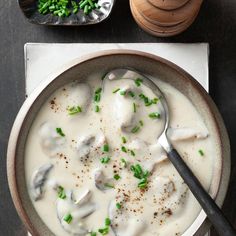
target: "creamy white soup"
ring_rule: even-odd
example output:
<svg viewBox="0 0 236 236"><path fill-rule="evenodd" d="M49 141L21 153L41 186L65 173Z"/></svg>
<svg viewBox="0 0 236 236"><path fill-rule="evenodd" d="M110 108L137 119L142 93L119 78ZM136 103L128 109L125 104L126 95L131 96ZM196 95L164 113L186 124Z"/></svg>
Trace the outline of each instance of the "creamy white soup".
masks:
<svg viewBox="0 0 236 236"><path fill-rule="evenodd" d="M29 195L36 210L43 221L54 234L59 236L80 235L153 236L172 236L181 235L192 223L199 213L201 208L182 179L169 161L163 149L157 144L157 140L164 127L164 113L159 98L147 87L142 83L142 78L138 78L134 81L124 77L118 80L105 81L103 87L101 78L97 76L92 76L84 80L75 81L55 91L40 109L32 125L27 140L25 154L25 172ZM157 79L156 82L166 96L169 106L171 119L168 135L173 144L207 190L210 186L212 175L215 152L212 139L202 119L196 109L186 97L173 87Z"/></svg>

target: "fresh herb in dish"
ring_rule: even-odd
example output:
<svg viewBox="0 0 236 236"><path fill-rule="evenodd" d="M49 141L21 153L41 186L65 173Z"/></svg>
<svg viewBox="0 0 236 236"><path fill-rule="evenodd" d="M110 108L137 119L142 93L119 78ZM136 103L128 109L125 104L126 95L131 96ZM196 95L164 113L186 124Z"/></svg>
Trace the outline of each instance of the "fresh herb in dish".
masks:
<svg viewBox="0 0 236 236"><path fill-rule="evenodd" d="M44 15L48 14L52 14L56 16L63 17L67 17L72 14L77 14L80 10L84 12L85 15L89 14L92 10L101 8L98 4L98 0L79 0L81 1L75 0L39 0L38 3L38 11L39 13Z"/></svg>

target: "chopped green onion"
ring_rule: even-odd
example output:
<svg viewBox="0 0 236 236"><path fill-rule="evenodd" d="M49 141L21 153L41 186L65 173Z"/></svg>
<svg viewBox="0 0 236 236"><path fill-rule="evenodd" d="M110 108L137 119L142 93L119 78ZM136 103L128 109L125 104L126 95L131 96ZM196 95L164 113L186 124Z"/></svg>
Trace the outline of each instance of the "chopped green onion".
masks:
<svg viewBox="0 0 236 236"><path fill-rule="evenodd" d="M107 235L109 232L109 227L106 227L98 229L98 232L102 234L103 235Z"/></svg>
<svg viewBox="0 0 236 236"><path fill-rule="evenodd" d="M104 147L103 145L102 149L104 152L109 152L109 145L108 144L104 144Z"/></svg>
<svg viewBox="0 0 236 236"><path fill-rule="evenodd" d="M64 199L66 198L66 194L63 187L61 186L59 186L57 192L59 198Z"/></svg>
<svg viewBox="0 0 236 236"><path fill-rule="evenodd" d="M104 183L104 186L110 188L114 188L114 185L110 183Z"/></svg>
<svg viewBox="0 0 236 236"><path fill-rule="evenodd" d="M119 180L121 178L120 175L116 174L115 173L114 178L115 180Z"/></svg>
<svg viewBox="0 0 236 236"><path fill-rule="evenodd" d="M71 214L68 214L64 216L63 219L63 220L69 224L70 224L73 218Z"/></svg>
<svg viewBox="0 0 236 236"><path fill-rule="evenodd" d="M135 81L136 86L139 87L143 81L143 80L139 78L138 77Z"/></svg>
<svg viewBox="0 0 236 236"><path fill-rule="evenodd" d="M138 187L142 189L147 187L148 181L147 183L147 178L143 178L138 184Z"/></svg>
<svg viewBox="0 0 236 236"><path fill-rule="evenodd" d="M87 15L89 12L89 6L87 5L85 5L84 9L84 13Z"/></svg>
<svg viewBox="0 0 236 236"><path fill-rule="evenodd" d="M125 94L126 96L126 91L122 90L120 91L120 95L124 96Z"/></svg>
<svg viewBox="0 0 236 236"><path fill-rule="evenodd" d="M135 152L132 150L130 150L132 156L135 156Z"/></svg>
<svg viewBox="0 0 236 236"><path fill-rule="evenodd" d="M101 94L99 93L95 93L94 97L94 101L97 102L99 102L101 99Z"/></svg>
<svg viewBox="0 0 236 236"><path fill-rule="evenodd" d="M106 218L105 221L105 226L110 226L111 222L112 221L108 218Z"/></svg>
<svg viewBox="0 0 236 236"><path fill-rule="evenodd" d="M113 90L113 93L117 93L120 89L121 88L116 88L118 89Z"/></svg>
<svg viewBox="0 0 236 236"><path fill-rule="evenodd" d="M140 126L143 126L144 124L142 120L139 121Z"/></svg>
<svg viewBox="0 0 236 236"><path fill-rule="evenodd" d="M138 178L139 179L141 180L138 183L138 187L142 189L147 187L148 181L147 179L149 175L149 172L147 171L143 171L142 167L139 164L133 165L130 167L130 170L134 173L134 177Z"/></svg>
<svg viewBox="0 0 236 236"><path fill-rule="evenodd" d="M56 132L61 136L64 137L65 135L62 130L61 128L56 128Z"/></svg>
<svg viewBox="0 0 236 236"><path fill-rule="evenodd" d="M127 167L127 161L123 158L121 158L121 161L124 167Z"/></svg>
<svg viewBox="0 0 236 236"><path fill-rule="evenodd" d="M201 156L204 156L204 153L202 149L199 149L198 152Z"/></svg>
<svg viewBox="0 0 236 236"><path fill-rule="evenodd" d="M68 114L71 115L72 115L82 112L82 108L79 106L75 106L68 108Z"/></svg>
<svg viewBox="0 0 236 236"><path fill-rule="evenodd" d="M106 164L110 161L110 157L104 157L100 159L100 160L102 164Z"/></svg>
<svg viewBox="0 0 236 236"><path fill-rule="evenodd" d="M136 110L136 105L137 104L133 103L133 112L136 113L137 108Z"/></svg>
<svg viewBox="0 0 236 236"><path fill-rule="evenodd" d="M138 132L140 129L140 127L138 126L136 126L132 128L131 132L134 133Z"/></svg>
<svg viewBox="0 0 236 236"><path fill-rule="evenodd" d="M128 93L131 97L135 97L135 94L131 91L128 92Z"/></svg>
<svg viewBox="0 0 236 236"><path fill-rule="evenodd" d="M97 104L95 107L95 112L99 112L100 110L100 108Z"/></svg>
<svg viewBox="0 0 236 236"><path fill-rule="evenodd" d="M124 143L124 145L127 141L125 137L123 135L122 139L122 143Z"/></svg>
<svg viewBox="0 0 236 236"><path fill-rule="evenodd" d="M123 152L127 153L127 150L125 146L122 146L121 149Z"/></svg>
<svg viewBox="0 0 236 236"><path fill-rule="evenodd" d="M100 86L99 89L98 87L95 91L95 94L97 94L101 93L102 89Z"/></svg>
<svg viewBox="0 0 236 236"><path fill-rule="evenodd" d="M90 236L97 236L97 233L95 232L90 232Z"/></svg>
<svg viewBox="0 0 236 236"><path fill-rule="evenodd" d="M121 209L121 204L120 203L116 203L116 207L117 209Z"/></svg>
<svg viewBox="0 0 236 236"><path fill-rule="evenodd" d="M154 98L153 100L152 98L152 103L154 104L158 104L156 103L160 100L158 98Z"/></svg>
<svg viewBox="0 0 236 236"><path fill-rule="evenodd" d="M156 112L152 112L154 113L150 113L148 116L153 119L159 119L160 117L160 113Z"/></svg>

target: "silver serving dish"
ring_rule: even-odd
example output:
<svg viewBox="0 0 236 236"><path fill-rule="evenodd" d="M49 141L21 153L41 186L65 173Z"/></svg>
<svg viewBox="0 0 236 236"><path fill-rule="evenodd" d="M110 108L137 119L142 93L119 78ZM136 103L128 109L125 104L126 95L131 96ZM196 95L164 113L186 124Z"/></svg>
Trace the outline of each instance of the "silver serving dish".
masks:
<svg viewBox="0 0 236 236"><path fill-rule="evenodd" d="M43 25L77 26L84 25L90 25L99 23L106 19L110 14L113 8L115 1L116 0L99 0L98 3L101 6L100 9L95 9L92 11L87 15L81 10L80 10L75 14L71 14L71 15L67 17L63 17L55 16L54 15L50 13L45 15L40 14L38 11L38 1L36 0L18 0L19 5L22 11L25 16L31 23Z"/></svg>

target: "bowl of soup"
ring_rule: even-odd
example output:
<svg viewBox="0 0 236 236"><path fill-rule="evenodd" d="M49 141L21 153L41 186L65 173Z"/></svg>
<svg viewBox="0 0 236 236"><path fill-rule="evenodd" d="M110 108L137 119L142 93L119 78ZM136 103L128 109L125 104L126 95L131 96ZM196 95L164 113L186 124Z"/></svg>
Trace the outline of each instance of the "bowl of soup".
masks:
<svg viewBox="0 0 236 236"><path fill-rule="evenodd" d="M230 153L229 141L225 127L219 112L210 97L196 80L176 65L159 57L138 51L124 50L110 50L97 53L72 61L48 77L25 101L16 118L10 136L7 157L7 167L9 187L17 211L31 235L82 235L151 236L204 235L210 226L205 214L189 189L171 163L163 150L156 141L163 129L165 121L160 99L152 90L143 83L142 76L131 80L131 75L128 73L117 79L104 80L104 75L109 71L116 68L133 68L150 77L162 90L167 100L170 112L170 125L168 136L174 146L211 196L216 200L217 204L222 205L229 181Z"/></svg>

